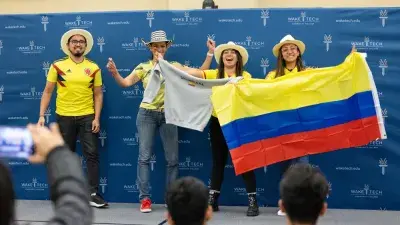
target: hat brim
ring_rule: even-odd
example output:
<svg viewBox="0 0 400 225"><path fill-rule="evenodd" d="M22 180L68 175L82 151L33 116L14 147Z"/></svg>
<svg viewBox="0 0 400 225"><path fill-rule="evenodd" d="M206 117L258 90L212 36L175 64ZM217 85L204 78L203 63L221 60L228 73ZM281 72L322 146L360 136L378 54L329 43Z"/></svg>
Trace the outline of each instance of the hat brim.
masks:
<svg viewBox="0 0 400 225"><path fill-rule="evenodd" d="M142 43L148 47L151 47L149 46L153 43L166 42L167 42L167 46L168 48L171 44L172 46L173 41L171 40L166 40L168 39L160 40L155 42L149 41L151 42L147 42L142 39L141 38Z"/></svg>
<svg viewBox="0 0 400 225"><path fill-rule="evenodd" d="M79 35L83 36L86 40L87 45L85 51L83 55L86 55L92 50L94 42L91 33L85 30L81 29L72 29L64 33L64 34L61 39L61 48L63 52L67 55L71 55L71 53L68 48L68 42L69 38L75 35Z"/></svg>
<svg viewBox="0 0 400 225"><path fill-rule="evenodd" d="M217 46L214 51L214 54L216 62L219 64L219 62L221 55L223 51L229 49L233 49L239 52L239 53L242 57L243 63L244 66L248 61L249 55L248 56L248 51L243 47L239 45L226 44L222 44L218 46Z"/></svg>
<svg viewBox="0 0 400 225"><path fill-rule="evenodd" d="M289 40L276 44L273 48L273 53L275 57L278 57L279 53L280 50L283 45L288 44L294 44L299 48L301 56L302 55L303 55L305 51L306 47L304 43L302 41L296 40Z"/></svg>

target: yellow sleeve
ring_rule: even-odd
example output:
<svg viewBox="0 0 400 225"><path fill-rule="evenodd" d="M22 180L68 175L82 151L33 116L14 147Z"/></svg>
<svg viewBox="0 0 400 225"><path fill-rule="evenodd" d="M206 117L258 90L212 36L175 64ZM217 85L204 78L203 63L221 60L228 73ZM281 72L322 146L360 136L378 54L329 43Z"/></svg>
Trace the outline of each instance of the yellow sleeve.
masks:
<svg viewBox="0 0 400 225"><path fill-rule="evenodd" d="M265 79L268 80L273 80L275 78L276 74L276 72L274 71L272 71L268 73Z"/></svg>
<svg viewBox="0 0 400 225"><path fill-rule="evenodd" d="M134 70L134 71L141 80L144 76L145 74L145 73L142 63L140 63Z"/></svg>
<svg viewBox="0 0 400 225"><path fill-rule="evenodd" d="M217 79L218 71L219 70L203 70L203 72L206 80L207 79Z"/></svg>
<svg viewBox="0 0 400 225"><path fill-rule="evenodd" d="M102 84L102 79L101 70L99 67L98 70L95 75L94 81L94 85L95 87L102 86L103 82Z"/></svg>
<svg viewBox="0 0 400 225"><path fill-rule="evenodd" d="M53 65L54 64L52 64L49 69L47 76L47 81L52 82L57 82L57 72Z"/></svg>

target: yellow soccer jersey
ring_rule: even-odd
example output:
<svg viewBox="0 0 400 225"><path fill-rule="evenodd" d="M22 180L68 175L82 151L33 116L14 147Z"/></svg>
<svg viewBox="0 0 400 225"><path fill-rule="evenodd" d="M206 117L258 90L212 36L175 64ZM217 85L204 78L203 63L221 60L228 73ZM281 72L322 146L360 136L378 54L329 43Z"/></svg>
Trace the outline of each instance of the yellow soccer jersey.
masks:
<svg viewBox="0 0 400 225"><path fill-rule="evenodd" d="M143 87L145 90L147 86L150 78L151 70L152 70L154 66L153 61L149 60L149 61L141 63L137 66L134 70L143 83ZM142 102L140 105L141 108L150 109L150 110L163 109L164 107L165 87L165 83L163 82L160 87L159 91L154 99L152 103L146 103ZM174 61L169 63L174 64L182 65L177 62Z"/></svg>
<svg viewBox="0 0 400 225"><path fill-rule="evenodd" d="M102 80L101 71L98 65L92 61L85 58L83 62L79 63L75 63L69 56L60 60L55 61L51 66L48 73L47 81L52 82L57 82L56 113L63 116L79 116L93 114L94 112L94 102L93 91L94 87L102 86Z"/></svg>

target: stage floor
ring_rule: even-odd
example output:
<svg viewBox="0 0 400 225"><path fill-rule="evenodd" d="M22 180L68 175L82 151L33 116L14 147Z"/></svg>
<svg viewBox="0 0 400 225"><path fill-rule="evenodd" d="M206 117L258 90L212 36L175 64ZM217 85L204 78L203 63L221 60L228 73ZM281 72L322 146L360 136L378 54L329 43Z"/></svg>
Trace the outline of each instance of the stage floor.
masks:
<svg viewBox="0 0 400 225"><path fill-rule="evenodd" d="M106 225L110 224L133 225L156 225L164 219L166 208L162 205L154 205L152 213L146 214L139 213L139 204L131 204L111 203L109 209L95 209L95 215L94 224L99 224ZM318 225L400 225L400 212L394 211L379 211L357 210L345 210L329 209L327 215L321 219ZM285 218L276 215L276 208L268 208L264 207L260 209L260 216L251 218L245 216L246 207L220 207L221 211L214 214L214 218L207 224L212 225L286 225ZM29 221L29 225L44 225L52 215L53 211L51 202L47 201L17 201L17 219L21 225L25 224Z"/></svg>

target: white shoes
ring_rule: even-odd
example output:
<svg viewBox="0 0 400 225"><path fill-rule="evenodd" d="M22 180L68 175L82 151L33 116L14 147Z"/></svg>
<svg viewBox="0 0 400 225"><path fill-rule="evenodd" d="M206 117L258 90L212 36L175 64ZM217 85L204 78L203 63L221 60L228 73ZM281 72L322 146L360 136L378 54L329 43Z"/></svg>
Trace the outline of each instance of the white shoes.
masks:
<svg viewBox="0 0 400 225"><path fill-rule="evenodd" d="M285 213L280 210L277 212L278 217L279 216L286 216L286 213Z"/></svg>

